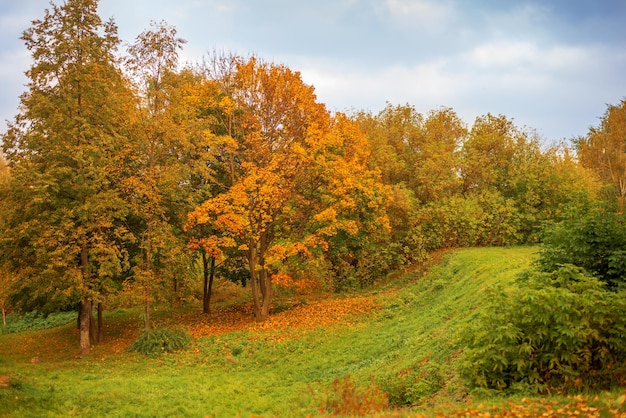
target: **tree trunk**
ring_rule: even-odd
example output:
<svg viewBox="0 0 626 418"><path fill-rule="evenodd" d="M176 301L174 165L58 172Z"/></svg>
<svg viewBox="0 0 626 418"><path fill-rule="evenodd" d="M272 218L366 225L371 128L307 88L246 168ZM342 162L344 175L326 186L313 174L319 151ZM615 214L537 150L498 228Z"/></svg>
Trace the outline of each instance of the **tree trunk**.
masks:
<svg viewBox="0 0 626 418"><path fill-rule="evenodd" d="M98 330L96 340L97 343L101 342L103 333L103 306L101 302L98 302L97 308L98 324Z"/></svg>
<svg viewBox="0 0 626 418"><path fill-rule="evenodd" d="M262 314L261 293L260 288L259 275L259 271L257 270L256 251L255 245L251 244L250 243L248 253L248 259L250 274L250 281L252 290L254 315L257 322L261 322L265 319Z"/></svg>
<svg viewBox="0 0 626 418"><path fill-rule="evenodd" d="M147 238L145 258L144 286L145 290L145 318L144 329L151 329L150 310L151 288L151 227L148 223L147 232Z"/></svg>
<svg viewBox="0 0 626 418"><path fill-rule="evenodd" d="M264 321L269 317L269 310L272 290L271 285L270 277L265 268L263 268L259 273L259 277L261 282L262 298L261 315Z"/></svg>
<svg viewBox="0 0 626 418"><path fill-rule="evenodd" d="M4 301L2 303L2 312L3 326L6 326L6 311Z"/></svg>
<svg viewBox="0 0 626 418"><path fill-rule="evenodd" d="M80 340L80 345L81 355L89 354L92 340L92 300L85 296L84 295L79 303L79 311L78 320ZM87 286L88 280L87 268L88 258L88 247L86 238L84 238L81 246L80 261L83 284Z"/></svg>
<svg viewBox="0 0 626 418"><path fill-rule="evenodd" d="M261 322L267 319L269 315L269 310L272 290L271 285L271 280L265 267L265 252L269 246L267 236L263 235L261 239L261 244L259 249L251 243L249 246L248 257L252 288L255 320Z"/></svg>
<svg viewBox="0 0 626 418"><path fill-rule="evenodd" d="M212 292L212 287L214 279L215 273L215 257L208 257L207 253L203 250L202 252L203 264L203 314L210 314L210 303ZM210 267L209 264L209 258L210 260Z"/></svg>
<svg viewBox="0 0 626 418"><path fill-rule="evenodd" d="M92 301L89 299L83 299L79 304L79 317L78 321L79 323L80 345L81 355L86 355L90 353L91 344L90 325L91 321Z"/></svg>

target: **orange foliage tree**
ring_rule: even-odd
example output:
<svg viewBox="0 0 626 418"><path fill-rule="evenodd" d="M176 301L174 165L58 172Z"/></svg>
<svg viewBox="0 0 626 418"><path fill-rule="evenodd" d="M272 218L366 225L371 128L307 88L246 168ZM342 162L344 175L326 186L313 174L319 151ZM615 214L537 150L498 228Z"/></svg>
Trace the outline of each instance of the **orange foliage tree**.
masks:
<svg viewBox="0 0 626 418"><path fill-rule="evenodd" d="M227 190L205 201L189 214L188 229L201 225L211 225L213 234L193 240L216 256L221 256L227 247L235 248L245 254L250 272L255 318L260 321L268 317L272 292L272 272L289 256L304 255L313 248L328 249L329 238L341 231L355 236L364 223L354 217L362 203L379 217L375 220L384 228L386 221L376 208L382 207L384 199L377 195L376 176L365 168L368 146L358 128L341 115L332 118L323 105L317 103L313 88L303 83L299 74L284 66L264 63L254 57L237 62L232 100L242 112L237 147L237 172L232 177L234 182ZM351 141L361 138L358 144Z"/></svg>
<svg viewBox="0 0 626 418"><path fill-rule="evenodd" d="M577 139L576 143L579 159L582 165L592 170L599 176L603 183L612 187L614 197L617 201L620 211L623 211L626 204L626 98L617 105L610 105L603 116L599 126L591 128L586 136Z"/></svg>

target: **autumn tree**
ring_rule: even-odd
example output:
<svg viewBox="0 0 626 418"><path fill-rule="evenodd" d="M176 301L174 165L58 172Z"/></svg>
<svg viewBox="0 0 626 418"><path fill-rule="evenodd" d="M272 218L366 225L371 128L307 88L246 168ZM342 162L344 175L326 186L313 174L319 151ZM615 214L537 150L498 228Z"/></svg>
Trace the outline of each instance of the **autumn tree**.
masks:
<svg viewBox="0 0 626 418"><path fill-rule="evenodd" d="M165 273L177 269L179 273L191 264L184 249L186 242L179 222L178 234L176 218L180 218L182 209L176 207L178 203L184 204L184 183L189 178L183 161L186 142L186 134L183 124L174 117L172 97L176 89L172 81L177 78L178 53L185 41L176 36L177 30L163 22L159 23L152 22L152 28L141 33L128 50L127 68L136 88L137 106L137 116L133 124L133 138L125 146L121 162L124 168L123 181L125 196L132 208L133 216L131 229L138 243L139 252L134 268L134 279L143 291L145 310L145 329L151 328L150 312L155 284L160 283Z"/></svg>
<svg viewBox="0 0 626 418"><path fill-rule="evenodd" d="M2 312L3 325L6 325L6 302L8 295L10 286L10 282L9 280L10 276L1 259L0 260L0 308ZM8 179L9 171L1 154L0 155L0 190ZM6 213L10 209L7 207L3 207L8 202L0 201L0 234L4 229L5 223L2 214Z"/></svg>
<svg viewBox="0 0 626 418"><path fill-rule="evenodd" d="M623 213L626 200L626 98L617 105L609 105L598 126L590 128L588 134L579 138L575 142L579 159L582 165L594 171L599 176L603 183L611 187L614 198L618 204L619 208Z"/></svg>
<svg viewBox="0 0 626 418"><path fill-rule="evenodd" d="M427 207L440 206L442 202L455 196L461 187L460 170L460 148L467 134L464 124L451 108L443 108L430 111L425 115L420 113L411 105L398 106L389 104L378 115L359 113L353 116L367 136L373 153L369 163L373 168L381 171L383 181L393 188L393 198L389 199L387 210L390 216L393 238L393 242L386 246L386 251L404 262L409 263L423 260L429 250L437 249L441 242L436 235L441 231L435 232L435 236L426 236L425 226L433 218L431 213L419 214Z"/></svg>
<svg viewBox="0 0 626 418"><path fill-rule="evenodd" d="M320 137L310 148L312 157L307 170L308 175L299 188L297 207L293 211L292 230L297 231L301 241L317 243L324 250L315 254L327 263L334 280L335 288L366 286L398 267L401 262L396 256L388 211L389 207L394 204L395 197L391 188L382 182L378 170L370 168L372 152L367 139L357 123L338 112L332 118L328 132Z"/></svg>
<svg viewBox="0 0 626 418"><path fill-rule="evenodd" d="M467 133L464 124L451 108L442 108L430 111L425 115L418 113L414 106L406 105L398 106L389 104L376 116L366 113L357 113L354 117L366 134L371 145L372 153L370 164L380 170L384 183L397 185L402 184L409 188L422 203L436 200L455 193L460 185L458 174L459 162L459 150Z"/></svg>
<svg viewBox="0 0 626 418"><path fill-rule="evenodd" d="M79 306L80 341L81 353L88 353L94 340L90 334L93 303L102 302L104 294L113 287L112 280L120 274L128 260L124 245L127 234L122 222L128 212L125 202L120 198L114 162L127 137L127 114L132 105L130 91L118 68L115 53L118 44L117 29L113 21L103 22L97 14L98 0L68 0L61 6L52 5L42 19L33 21L22 37L33 59L33 65L26 73L29 79L28 89L21 97L20 111L3 136L3 147L12 175L1 189L5 223L0 244L0 256L18 279L13 294L15 300L24 309L39 309L44 311Z"/></svg>
<svg viewBox="0 0 626 418"><path fill-rule="evenodd" d="M315 103L311 88L303 84L298 75L285 67L261 63L254 57L246 62L239 62L237 70L237 88L233 98L245 111L245 161L235 182L227 191L203 203L190 216L191 224L203 224L210 223L223 230L229 243L233 245L238 241L239 248L245 252L251 275L251 283L256 319L263 320L268 316L271 297L271 277L266 264L266 257L276 237L277 224L284 215L284 209L300 167L298 163L303 150L307 127L316 109L322 107ZM201 243L210 250L209 242L216 242L218 238L207 237Z"/></svg>
<svg viewBox="0 0 626 418"><path fill-rule="evenodd" d="M200 77L197 99L198 120L202 120L203 136L202 149L206 151L203 161L209 171L204 179L201 193L195 193L195 203L199 204L206 200L230 189L242 172L242 166L244 145L242 137L243 124L243 111L234 98L236 87L237 68L243 62L241 57L233 54L221 53L214 51L192 70ZM203 223L187 227L187 233L190 238L190 247L200 253L203 273L203 313L209 313L214 279L218 268L232 278L240 272L233 271L233 266L242 258L235 249L217 245L200 245L203 237L212 236L216 232L211 224Z"/></svg>
<svg viewBox="0 0 626 418"><path fill-rule="evenodd" d="M256 57L237 62L232 94L235 108L241 110L239 128L236 141L240 141L237 147L233 146L238 162L233 177L234 183L225 191L199 205L189 216L189 228L199 225L211 225L213 234L199 239L197 243L216 253L233 247L244 253L248 262L254 306L255 318L260 321L268 317L272 292L272 275L283 260L292 255L305 253L311 248L328 243L322 235L333 236L342 231L353 235L358 232L359 223L343 214L353 215L360 202L356 199L360 192L354 186L354 174L365 170L361 156L368 150L350 146L351 135L361 132L341 117L333 121L323 105L317 103L313 88L303 83L299 74L284 66L260 62ZM374 188L368 190L363 184L363 203L370 202L369 196L376 193ZM344 190L343 201L337 197ZM329 199L324 205L322 195ZM349 160L354 163L351 173ZM331 188L335 197L331 197Z"/></svg>

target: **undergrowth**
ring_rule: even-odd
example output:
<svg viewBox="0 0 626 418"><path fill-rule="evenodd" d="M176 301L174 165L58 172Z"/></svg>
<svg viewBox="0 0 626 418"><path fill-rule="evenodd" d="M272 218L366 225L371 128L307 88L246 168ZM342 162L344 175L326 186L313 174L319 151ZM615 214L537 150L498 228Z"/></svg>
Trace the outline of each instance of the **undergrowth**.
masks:
<svg viewBox="0 0 626 418"><path fill-rule="evenodd" d="M184 350L190 347L192 341L191 336L188 332L180 328L173 329L165 328L158 328L154 329L146 329L133 344L129 347L129 351L137 352L147 356L154 357L166 353L171 353Z"/></svg>
<svg viewBox="0 0 626 418"><path fill-rule="evenodd" d="M36 311L32 311L23 315L16 313L11 313L6 316L6 326L0 324L0 334L7 334L20 332L30 330L39 330L53 328L62 325L64 325L76 320L77 314L76 312L63 312L53 313L46 315Z"/></svg>

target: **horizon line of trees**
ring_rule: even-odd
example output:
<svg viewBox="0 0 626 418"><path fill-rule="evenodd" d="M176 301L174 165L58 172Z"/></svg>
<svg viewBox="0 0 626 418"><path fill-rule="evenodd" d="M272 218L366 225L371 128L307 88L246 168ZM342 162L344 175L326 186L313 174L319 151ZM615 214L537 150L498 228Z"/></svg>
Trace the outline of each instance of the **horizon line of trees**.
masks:
<svg viewBox="0 0 626 418"><path fill-rule="evenodd" d="M97 12L98 0L67 0L60 7L53 4L42 19L33 21L22 37L33 58L19 112L2 137L4 160L0 157L0 301L18 310L48 312L71 309L79 311L80 349L85 354L100 337L102 304L120 291L136 297L145 307L145 328L151 328L151 304L156 300L182 301L201 275L203 311L209 313L211 289L216 274L250 285L256 319L262 321L269 316L274 285L294 286L298 284L334 290L368 285L390 272L425 259L428 253L442 248L485 245L507 245L539 242L544 228L601 199L613 199L622 208L626 191L623 130L626 102L609 107L601 125L575 141L575 150L565 145L545 147L534 133L518 128L506 116L483 115L468 128L450 107L420 113L411 105L389 105L380 112L331 113L317 100L313 87L304 83L297 71L253 57L213 52L199 64L181 66L177 56L185 42L171 25L153 22L122 54L114 20L102 21ZM91 317L97 306L98 321Z"/></svg>

